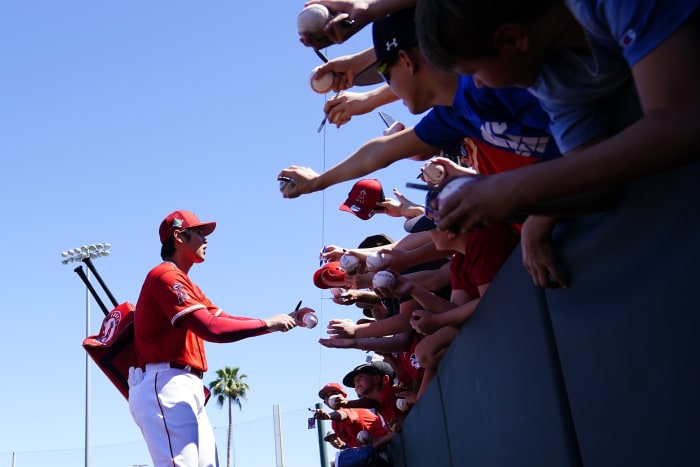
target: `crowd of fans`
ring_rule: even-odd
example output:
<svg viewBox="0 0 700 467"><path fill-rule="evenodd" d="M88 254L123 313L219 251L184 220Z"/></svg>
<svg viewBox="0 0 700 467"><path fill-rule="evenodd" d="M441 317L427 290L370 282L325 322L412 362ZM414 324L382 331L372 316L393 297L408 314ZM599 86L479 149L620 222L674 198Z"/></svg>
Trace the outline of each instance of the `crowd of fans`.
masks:
<svg viewBox="0 0 700 467"><path fill-rule="evenodd" d="M331 14L321 33L301 33L301 43L317 50L345 41L366 25L372 28L373 47L328 61L315 72L317 77L333 72L333 96L324 107L329 123L341 127L353 117L400 99L413 114L428 113L411 129L397 122L381 136L369 140L344 160L320 174L308 167L292 166L279 172L285 199L312 193L339 183L358 179L341 208L365 220L374 215L388 215L404 222L405 236L396 240L375 233L355 247L328 245L320 252L321 266L314 274L315 285L331 291L335 304L360 307L363 319L333 319L327 324L329 337L319 340L324 347L370 350L375 358L349 371L340 383L328 382L318 394L331 411L317 410L313 417L333 422L326 440L340 451L369 445L380 451L401 428L404 418L425 391L449 345L473 313L506 259L520 242L523 262L536 287L568 287L572 279L549 241L558 219L613 207L624 183L694 161L700 133L698 116L700 66L696 0L680 5L663 0L609 2L590 0L579 2L550 0L477 2L470 0L312 0L306 3L326 6ZM378 179L363 178L404 158L425 161L421 174L426 199L413 202L394 189L394 198L386 198ZM364 93L347 91L356 82L373 80L385 83ZM357 398L347 397L351 388Z"/></svg>

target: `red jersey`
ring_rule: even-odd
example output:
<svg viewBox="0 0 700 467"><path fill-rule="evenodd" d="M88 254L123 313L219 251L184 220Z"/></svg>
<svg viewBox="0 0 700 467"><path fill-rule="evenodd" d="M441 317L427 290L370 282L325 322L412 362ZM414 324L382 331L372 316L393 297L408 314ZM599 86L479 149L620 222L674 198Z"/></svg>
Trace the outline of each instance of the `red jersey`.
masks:
<svg viewBox="0 0 700 467"><path fill-rule="evenodd" d="M529 165L542 160L538 158L522 156L510 151L504 150L474 138L464 138L463 147L467 154L466 161L463 161L464 165L470 166L479 174L489 175L515 169Z"/></svg>
<svg viewBox="0 0 700 467"><path fill-rule="evenodd" d="M203 340L184 327L178 325L178 319L196 310L207 309L213 314L221 312L188 277L184 272L171 262L163 262L149 272L142 287L136 306L134 317L134 340L139 366L143 368L146 363L174 362L204 371L208 370Z"/></svg>
<svg viewBox="0 0 700 467"><path fill-rule="evenodd" d="M403 391L404 389L397 386L393 386L390 381L389 383L383 386L380 396L378 412L384 420L385 424L389 427L399 418L403 418L404 414L396 406L397 393Z"/></svg>
<svg viewBox="0 0 700 467"><path fill-rule="evenodd" d="M452 290L465 290L471 298L479 298L478 286L491 283L519 241L519 237L514 231L511 225L503 223L498 223L470 232L467 236L465 254L455 253L451 262Z"/></svg>
<svg viewBox="0 0 700 467"><path fill-rule="evenodd" d="M392 355L398 367L397 378L401 384L408 385L414 381L421 379L423 376L424 370L418 363L415 353L416 347L421 338L421 335L417 333L413 333L412 341L409 351L405 352L394 352Z"/></svg>
<svg viewBox="0 0 700 467"><path fill-rule="evenodd" d="M336 411L346 413L348 418L342 421L333 420L331 424L333 430L339 438L345 442L350 447L356 447L360 446L357 440L357 434L361 431L366 430L371 434L374 439L380 438L388 433L388 429L384 426L380 417L369 409L361 408L341 408Z"/></svg>

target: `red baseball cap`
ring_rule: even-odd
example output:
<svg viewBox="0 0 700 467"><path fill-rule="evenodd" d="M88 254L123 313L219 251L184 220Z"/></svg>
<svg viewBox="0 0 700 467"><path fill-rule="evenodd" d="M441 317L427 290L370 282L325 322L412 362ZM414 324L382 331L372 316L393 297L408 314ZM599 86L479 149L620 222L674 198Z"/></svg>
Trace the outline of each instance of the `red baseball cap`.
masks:
<svg viewBox="0 0 700 467"><path fill-rule="evenodd" d="M180 230L199 227L203 229L203 235L206 236L212 233L216 226L216 222L201 222L196 215L189 211L183 210L178 210L168 215L162 222L159 229L160 242L163 243L172 236L175 230Z"/></svg>
<svg viewBox="0 0 700 467"><path fill-rule="evenodd" d="M339 383L333 382L327 384L320 389L318 395L322 400L326 394L330 392L336 393L340 393L344 398L348 396Z"/></svg>
<svg viewBox="0 0 700 467"><path fill-rule="evenodd" d="M336 287L345 287L347 284L345 280L345 273L340 267L340 263L337 261L333 261L325 264L314 273L313 279L314 283L318 288L325 289Z"/></svg>
<svg viewBox="0 0 700 467"><path fill-rule="evenodd" d="M385 200L383 190L380 182L376 179L362 179L355 183L350 191L346 200L338 209L349 212L355 215L360 219L367 220L377 212L378 208L377 203Z"/></svg>

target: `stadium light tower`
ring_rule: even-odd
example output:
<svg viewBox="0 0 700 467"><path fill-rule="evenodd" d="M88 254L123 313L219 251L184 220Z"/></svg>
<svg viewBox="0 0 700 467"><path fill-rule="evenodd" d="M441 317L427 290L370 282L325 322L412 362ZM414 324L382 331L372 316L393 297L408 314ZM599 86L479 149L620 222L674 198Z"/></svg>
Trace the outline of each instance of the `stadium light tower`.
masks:
<svg viewBox="0 0 700 467"><path fill-rule="evenodd" d="M80 247L61 252L62 259L61 263L65 265L75 262L82 262L86 259L96 259L100 257L109 256L111 245L108 243L97 243L99 244L84 245ZM90 467L90 404L91 397L90 390L90 372L89 357L86 351L85 358L85 461L85 467ZM86 287L86 336L90 335L91 330L90 321L90 290ZM89 281L90 270L87 269L86 274Z"/></svg>

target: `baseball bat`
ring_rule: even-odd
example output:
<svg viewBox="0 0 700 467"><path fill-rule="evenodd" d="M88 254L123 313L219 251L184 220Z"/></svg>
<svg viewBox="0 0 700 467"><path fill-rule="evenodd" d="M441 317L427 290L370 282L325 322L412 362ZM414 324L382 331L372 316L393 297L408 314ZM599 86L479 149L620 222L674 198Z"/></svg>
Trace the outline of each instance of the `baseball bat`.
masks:
<svg viewBox="0 0 700 467"><path fill-rule="evenodd" d="M113 307L118 307L119 303L109 289L94 266L94 265L89 257L82 260L87 266L94 275L105 292L113 305Z"/></svg>
<svg viewBox="0 0 700 467"><path fill-rule="evenodd" d="M105 316L109 315L109 311L106 306L97 293L95 289L89 280L81 264L73 270L77 273L88 289L93 297L96 301L102 310Z"/></svg>

